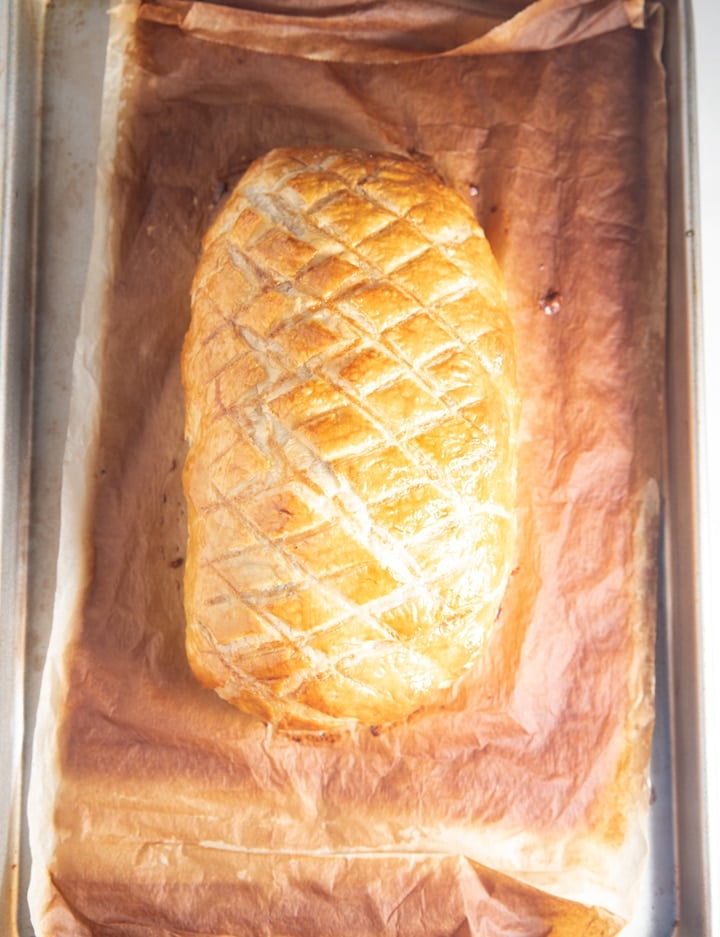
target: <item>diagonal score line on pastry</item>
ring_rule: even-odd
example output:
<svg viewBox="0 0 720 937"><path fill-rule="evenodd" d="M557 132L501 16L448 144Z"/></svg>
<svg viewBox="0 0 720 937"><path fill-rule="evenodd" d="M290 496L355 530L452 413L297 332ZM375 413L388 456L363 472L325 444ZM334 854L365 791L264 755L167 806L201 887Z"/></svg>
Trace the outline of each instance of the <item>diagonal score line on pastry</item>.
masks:
<svg viewBox="0 0 720 937"><path fill-rule="evenodd" d="M459 677L475 660L496 617L514 557L514 505L517 410L513 335L498 267L468 205L416 162L393 156L318 149L273 151L249 169L206 236L194 283L192 320L183 351L189 449L184 478L189 507L189 540L185 589L188 656L198 679L241 708L282 726L324 728L359 722L380 724L405 717Z"/></svg>

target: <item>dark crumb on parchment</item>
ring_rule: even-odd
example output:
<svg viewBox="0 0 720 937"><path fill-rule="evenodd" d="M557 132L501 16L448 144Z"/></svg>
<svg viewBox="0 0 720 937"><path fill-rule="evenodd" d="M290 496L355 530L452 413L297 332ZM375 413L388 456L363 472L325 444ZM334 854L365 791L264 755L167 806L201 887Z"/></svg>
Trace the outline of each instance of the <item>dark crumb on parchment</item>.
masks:
<svg viewBox="0 0 720 937"><path fill-rule="evenodd" d="M557 290L551 287L544 295L539 302L540 307L545 314L549 316L557 315L561 310L561 304L562 298L561 293Z"/></svg>

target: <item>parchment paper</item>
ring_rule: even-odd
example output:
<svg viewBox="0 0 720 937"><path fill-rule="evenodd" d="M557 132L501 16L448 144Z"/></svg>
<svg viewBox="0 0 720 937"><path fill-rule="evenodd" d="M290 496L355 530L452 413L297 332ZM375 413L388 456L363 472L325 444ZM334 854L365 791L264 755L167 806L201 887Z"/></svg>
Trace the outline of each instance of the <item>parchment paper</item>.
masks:
<svg viewBox="0 0 720 937"><path fill-rule="evenodd" d="M227 934L611 934L631 915L644 854L652 707L652 659L662 422L665 261L665 121L660 11L635 2L554 2L493 4L496 16L479 15L471 3L245 4L246 9L169 0L121 4L113 10L93 257L77 350L65 479L56 612L38 720L30 801L33 872L30 901L38 935ZM520 556L488 655L443 703L391 729L322 736L283 734L240 714L195 682L184 658L182 592L185 511L180 479L185 450L178 354L189 318L189 287L204 230L250 160L273 146L313 143L388 149L426 158L473 205L505 274L517 336L523 413L520 459Z"/></svg>

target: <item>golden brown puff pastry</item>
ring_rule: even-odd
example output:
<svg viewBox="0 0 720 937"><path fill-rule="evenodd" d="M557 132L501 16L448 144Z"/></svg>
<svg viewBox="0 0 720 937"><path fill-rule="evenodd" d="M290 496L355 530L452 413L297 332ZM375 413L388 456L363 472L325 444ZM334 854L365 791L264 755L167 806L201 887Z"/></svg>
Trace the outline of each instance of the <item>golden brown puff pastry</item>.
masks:
<svg viewBox="0 0 720 937"><path fill-rule="evenodd" d="M189 529L185 592L188 659L198 679L237 707L282 727L318 729L401 720L454 682L479 656L499 608L514 559L517 410L514 339L500 274L489 245L469 206L418 162L393 155L315 148L274 150L251 165L206 236L193 287L191 323L182 352L189 454L184 473Z"/></svg>

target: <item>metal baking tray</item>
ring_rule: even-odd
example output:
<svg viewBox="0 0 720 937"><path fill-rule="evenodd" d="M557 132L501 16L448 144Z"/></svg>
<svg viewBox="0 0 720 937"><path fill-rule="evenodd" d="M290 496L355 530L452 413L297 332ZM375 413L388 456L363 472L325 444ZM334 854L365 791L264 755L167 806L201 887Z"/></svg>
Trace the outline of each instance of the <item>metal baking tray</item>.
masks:
<svg viewBox="0 0 720 937"><path fill-rule="evenodd" d="M65 0L47 5L41 0L12 0L0 4L0 258L0 434L4 442L0 465L0 726L0 934L32 937L26 899L30 862L25 814L30 748L42 666L50 630L59 524L59 497L69 400L71 363L92 236L96 154L108 23L108 0ZM657 718L652 757L653 801L650 814L650 855L638 919L625 933L630 937L710 937L709 843L720 834L709 829L705 752L709 741L703 721L701 666L705 629L699 579L697 435L702 402L697 375L700 351L696 142L691 0L666 0L667 35L665 49L670 115L668 194L669 216L667 469L657 645Z"/></svg>

